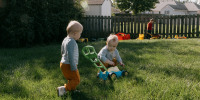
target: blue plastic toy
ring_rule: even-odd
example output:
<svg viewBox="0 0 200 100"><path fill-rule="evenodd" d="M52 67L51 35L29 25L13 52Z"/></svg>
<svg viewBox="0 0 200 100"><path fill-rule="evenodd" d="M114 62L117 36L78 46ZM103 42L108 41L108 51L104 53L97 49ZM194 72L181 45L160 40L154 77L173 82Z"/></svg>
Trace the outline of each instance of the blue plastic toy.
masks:
<svg viewBox="0 0 200 100"><path fill-rule="evenodd" d="M128 72L123 70L124 71L116 71L118 72L110 71L109 73L107 69L99 59L97 54L93 46L88 45L88 46L83 47L82 52L85 57L90 60L93 64L99 71L98 75L96 76L99 78L105 80L107 80L107 78L115 79L117 77L124 76L128 75ZM102 67L105 71L106 72L102 72L101 69Z"/></svg>

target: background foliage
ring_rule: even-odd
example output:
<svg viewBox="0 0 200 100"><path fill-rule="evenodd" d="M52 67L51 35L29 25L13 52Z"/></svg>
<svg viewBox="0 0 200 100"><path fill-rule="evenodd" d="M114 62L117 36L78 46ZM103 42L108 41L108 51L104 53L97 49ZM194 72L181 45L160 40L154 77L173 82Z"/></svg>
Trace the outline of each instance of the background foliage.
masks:
<svg viewBox="0 0 200 100"><path fill-rule="evenodd" d="M48 44L54 42L59 42L63 40L63 38L66 34L66 33L65 29L70 19L71 20L81 20L82 16L82 10L78 3L73 2L73 0L7 0L6 5L6 7L0 9L0 43L1 47L21 47L34 45L41 44Z"/></svg>
<svg viewBox="0 0 200 100"><path fill-rule="evenodd" d="M156 2L157 4L158 0L117 0L117 5L120 10L124 11L128 12L126 11L131 11L135 14L139 14L137 13L145 11L150 11L151 8L154 8Z"/></svg>

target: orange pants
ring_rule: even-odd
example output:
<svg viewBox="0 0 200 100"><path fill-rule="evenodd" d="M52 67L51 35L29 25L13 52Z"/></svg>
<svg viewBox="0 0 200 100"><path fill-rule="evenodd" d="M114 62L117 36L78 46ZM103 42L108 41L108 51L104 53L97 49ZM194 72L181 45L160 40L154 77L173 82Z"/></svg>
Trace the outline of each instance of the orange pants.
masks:
<svg viewBox="0 0 200 100"><path fill-rule="evenodd" d="M64 84L66 91L68 91L75 90L77 86L80 82L80 75L78 69L75 71L71 71L70 64L66 64L60 63L60 68L66 80L68 80L67 84Z"/></svg>
<svg viewBox="0 0 200 100"><path fill-rule="evenodd" d="M109 63L104 63L101 61L106 68L112 67L112 65L107 64ZM115 63L114 66L117 66L117 60L114 58L112 61ZM105 71L102 67L101 70L101 71Z"/></svg>

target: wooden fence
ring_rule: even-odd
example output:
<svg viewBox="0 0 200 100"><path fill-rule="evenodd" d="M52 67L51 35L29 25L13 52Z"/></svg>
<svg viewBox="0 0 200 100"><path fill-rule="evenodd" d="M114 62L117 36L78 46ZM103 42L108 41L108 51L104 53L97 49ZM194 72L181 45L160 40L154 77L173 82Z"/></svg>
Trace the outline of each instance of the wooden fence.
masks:
<svg viewBox="0 0 200 100"><path fill-rule="evenodd" d="M166 38L171 37L172 39L175 35L184 36L190 38L195 38L199 37L199 32L200 34L199 27L199 19L200 15L188 15L166 16L162 15L158 16L138 15L140 16L111 16L113 17L105 16L88 16L84 17L83 22L84 29L83 33L83 37L94 38L105 38L111 33L115 33L122 32L128 34L130 34L132 39L134 39L138 37L139 33L145 34L146 35L147 24L152 17L154 19L153 30L153 34L160 34L162 38Z"/></svg>

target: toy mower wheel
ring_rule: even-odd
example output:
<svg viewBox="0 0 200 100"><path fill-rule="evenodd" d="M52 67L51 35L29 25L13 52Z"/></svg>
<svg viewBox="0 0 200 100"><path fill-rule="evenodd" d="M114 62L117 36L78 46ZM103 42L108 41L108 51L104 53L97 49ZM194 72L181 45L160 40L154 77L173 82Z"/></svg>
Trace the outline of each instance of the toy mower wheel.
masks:
<svg viewBox="0 0 200 100"><path fill-rule="evenodd" d="M115 80L117 77L118 76L114 73L113 73L110 75L110 79Z"/></svg>
<svg viewBox="0 0 200 100"><path fill-rule="evenodd" d="M95 76L98 78L99 78L99 73Z"/></svg>
<svg viewBox="0 0 200 100"><path fill-rule="evenodd" d="M122 74L124 76L128 76L128 72L127 71L123 71Z"/></svg>

